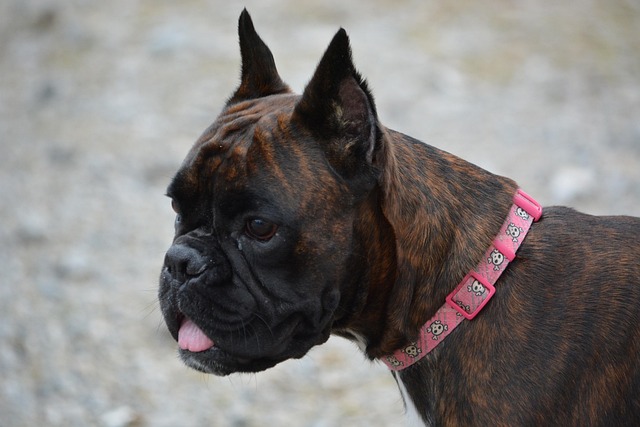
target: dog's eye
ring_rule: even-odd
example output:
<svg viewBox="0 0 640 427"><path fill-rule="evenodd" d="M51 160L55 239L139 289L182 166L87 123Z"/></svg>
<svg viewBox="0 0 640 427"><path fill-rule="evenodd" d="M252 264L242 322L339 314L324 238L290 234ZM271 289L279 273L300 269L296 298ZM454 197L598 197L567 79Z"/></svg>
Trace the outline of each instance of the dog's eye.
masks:
<svg viewBox="0 0 640 427"><path fill-rule="evenodd" d="M258 218L254 218L247 221L245 229L247 235L252 238L257 240L266 241L272 238L276 234L278 227L277 225L271 222Z"/></svg>
<svg viewBox="0 0 640 427"><path fill-rule="evenodd" d="M177 202L173 199L171 201L171 206L173 210L176 214L180 214Z"/></svg>
<svg viewBox="0 0 640 427"><path fill-rule="evenodd" d="M172 199L171 202L171 206L174 211L176 214L174 225L174 227L176 227L180 224L182 219L181 217L180 210L176 201Z"/></svg>

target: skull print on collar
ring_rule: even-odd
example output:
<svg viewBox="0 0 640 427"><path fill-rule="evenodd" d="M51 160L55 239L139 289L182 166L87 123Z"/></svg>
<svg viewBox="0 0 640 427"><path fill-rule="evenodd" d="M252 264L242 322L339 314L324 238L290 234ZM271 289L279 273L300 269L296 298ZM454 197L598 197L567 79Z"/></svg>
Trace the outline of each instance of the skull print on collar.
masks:
<svg viewBox="0 0 640 427"><path fill-rule="evenodd" d="M495 292L494 285L507 266L515 257L517 251L528 232L533 222L537 221L542 215L542 208L537 202L523 191L519 189L514 197L508 216L502 227L481 261L474 269L470 271L454 290L447 296L445 304L425 324L421 329L417 340L392 354L381 359L391 370L396 371L404 369L418 361L432 350L465 319L472 320L488 302Z"/></svg>

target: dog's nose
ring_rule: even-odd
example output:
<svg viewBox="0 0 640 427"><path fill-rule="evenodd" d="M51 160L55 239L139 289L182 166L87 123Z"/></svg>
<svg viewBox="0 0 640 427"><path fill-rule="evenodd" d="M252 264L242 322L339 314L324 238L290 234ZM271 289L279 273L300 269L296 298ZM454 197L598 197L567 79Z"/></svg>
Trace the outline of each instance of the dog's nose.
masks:
<svg viewBox="0 0 640 427"><path fill-rule="evenodd" d="M201 255L197 250L185 245L172 245L166 253L164 263L172 277L178 281L183 282L190 278L199 276L206 270L207 266L206 258Z"/></svg>

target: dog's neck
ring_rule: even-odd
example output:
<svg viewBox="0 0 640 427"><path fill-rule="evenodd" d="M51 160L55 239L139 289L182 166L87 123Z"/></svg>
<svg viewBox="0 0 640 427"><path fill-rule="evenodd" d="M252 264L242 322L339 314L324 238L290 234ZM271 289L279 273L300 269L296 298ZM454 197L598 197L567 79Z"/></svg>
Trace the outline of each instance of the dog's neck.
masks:
<svg viewBox="0 0 640 427"><path fill-rule="evenodd" d="M363 276L370 278L369 283L360 283L362 310L347 328L366 341L368 357L377 358L391 353L412 340L426 320L430 318L445 301L446 296L479 260L501 226L518 185L509 179L495 175L457 157L392 130L383 129L383 144L376 160L383 171L378 192L368 205L371 210L364 222L376 221L382 234L368 237L375 250L368 250L369 269L379 270Z"/></svg>

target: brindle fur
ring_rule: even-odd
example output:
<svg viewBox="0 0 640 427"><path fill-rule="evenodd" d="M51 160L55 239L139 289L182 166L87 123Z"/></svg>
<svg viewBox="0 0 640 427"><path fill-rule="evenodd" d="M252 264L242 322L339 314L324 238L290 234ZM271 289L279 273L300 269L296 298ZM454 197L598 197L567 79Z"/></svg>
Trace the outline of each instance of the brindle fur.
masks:
<svg viewBox="0 0 640 427"><path fill-rule="evenodd" d="M461 159L383 126L378 120L373 98L352 62L348 38L343 29L336 34L302 96L292 94L279 77L270 51L258 36L245 10L239 24L243 80L219 117L196 143L168 189L181 214L173 247L197 249L190 257L212 257L207 282L194 277L192 286L202 286L196 295L181 295L177 288L188 283L173 266L164 268L160 296L168 326L175 336L184 309L227 353L212 362L196 362L183 355L195 368L219 374L266 369L284 359L303 356L311 346L324 342L330 333L366 340L366 354L372 359L382 357L409 343L460 280L479 261L503 222L517 186L512 180L492 174ZM428 356L398 374L426 424L471 426L562 425L640 425L640 219L629 217L595 217L562 207L547 207L496 286L496 295L475 320L464 323ZM267 213L279 223L287 240L266 251L240 236L246 214ZM267 325L229 331L235 323L224 319L252 320L257 316ZM295 339L288 341L275 332L284 327ZM280 305L297 307L284 312L295 320L284 319ZM256 294L273 299L268 305L256 301Z"/></svg>

